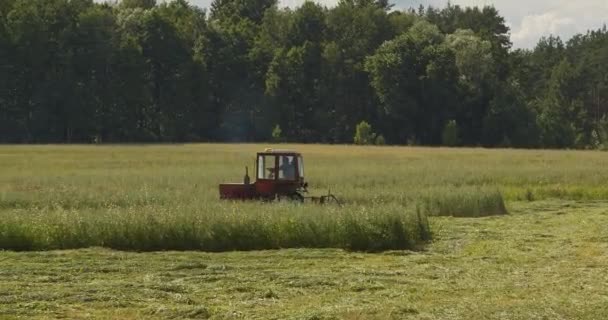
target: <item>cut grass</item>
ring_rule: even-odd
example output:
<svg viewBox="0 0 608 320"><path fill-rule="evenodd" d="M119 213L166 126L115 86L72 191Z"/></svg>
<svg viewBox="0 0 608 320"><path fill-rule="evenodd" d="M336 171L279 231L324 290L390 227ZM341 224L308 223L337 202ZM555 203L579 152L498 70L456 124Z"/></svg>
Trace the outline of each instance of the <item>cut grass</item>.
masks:
<svg viewBox="0 0 608 320"><path fill-rule="evenodd" d="M608 312L605 271L608 267L607 202L588 202L540 201L535 202L509 203L511 215L478 219L442 217L431 217L431 225L436 232L433 242L423 251L392 251L371 254L329 249L296 249L269 251L215 253L193 252L163 252L137 253L97 249L40 252L0 252L0 318L143 319L193 318L226 319L426 319L430 320L447 319L603 319Z"/></svg>

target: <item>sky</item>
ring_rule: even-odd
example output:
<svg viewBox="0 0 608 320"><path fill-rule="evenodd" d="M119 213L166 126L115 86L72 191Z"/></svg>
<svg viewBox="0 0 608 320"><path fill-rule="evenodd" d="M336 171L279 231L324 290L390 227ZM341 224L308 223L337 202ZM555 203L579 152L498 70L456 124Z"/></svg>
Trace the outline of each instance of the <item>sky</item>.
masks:
<svg viewBox="0 0 608 320"><path fill-rule="evenodd" d="M451 3L466 6L475 6L492 5L498 9L500 13L506 20L511 29L511 39L515 48L533 48L541 36L558 35L566 40L578 33L583 33L590 29L598 29L608 22L608 0L451 0ZM449 0L392 0L396 8L405 8L431 5L439 7L445 6ZM279 0L282 5L294 7L299 5L305 0ZM202 7L207 7L212 0L188 0L191 2ZM330 7L336 4L337 0L315 0Z"/></svg>

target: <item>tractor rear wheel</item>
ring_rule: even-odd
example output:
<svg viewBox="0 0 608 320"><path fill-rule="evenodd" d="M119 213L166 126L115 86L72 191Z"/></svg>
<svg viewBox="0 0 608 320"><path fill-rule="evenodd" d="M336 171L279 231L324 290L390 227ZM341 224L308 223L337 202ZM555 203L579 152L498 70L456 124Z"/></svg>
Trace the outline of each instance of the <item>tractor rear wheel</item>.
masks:
<svg viewBox="0 0 608 320"><path fill-rule="evenodd" d="M292 194L288 197L293 201L296 201L302 203L304 202L304 196L297 192Z"/></svg>

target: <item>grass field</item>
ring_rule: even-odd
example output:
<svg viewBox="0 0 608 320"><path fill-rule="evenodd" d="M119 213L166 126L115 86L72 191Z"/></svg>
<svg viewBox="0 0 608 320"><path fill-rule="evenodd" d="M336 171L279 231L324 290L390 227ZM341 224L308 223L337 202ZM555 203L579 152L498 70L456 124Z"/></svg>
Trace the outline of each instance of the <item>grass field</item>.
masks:
<svg viewBox="0 0 608 320"><path fill-rule="evenodd" d="M0 251L0 318L224 318L292 319L601 319L608 310L608 278L604 272L608 266L608 183L608 156L602 152L408 148L299 145L280 147L296 149L304 154L306 176L314 193L323 194L330 188L348 204L343 207L311 205L219 202L217 183L242 180L245 165L252 166L254 153L266 147L259 145L206 145L124 146L0 146L0 249L19 251ZM213 251L281 249L266 251L209 253Z"/></svg>

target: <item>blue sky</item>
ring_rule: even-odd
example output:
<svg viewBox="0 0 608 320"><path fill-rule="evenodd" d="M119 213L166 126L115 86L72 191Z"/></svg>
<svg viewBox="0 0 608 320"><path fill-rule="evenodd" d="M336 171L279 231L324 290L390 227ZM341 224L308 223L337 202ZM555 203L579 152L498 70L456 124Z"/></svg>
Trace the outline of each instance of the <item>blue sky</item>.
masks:
<svg viewBox="0 0 608 320"><path fill-rule="evenodd" d="M452 4L467 5L494 5L506 19L511 29L512 40L516 48L532 48L541 36L553 34L566 39L579 32L584 32L589 29L598 29L608 22L608 0L493 0L451 0ZM448 0L393 0L397 8L417 7L423 5L445 6ZM304 0L279 0L282 5L292 7L300 5ZM204 7L208 6L211 0L189 0L194 4ZM328 6L334 5L338 0L315 0Z"/></svg>

